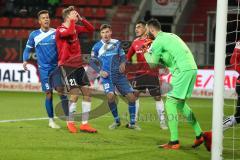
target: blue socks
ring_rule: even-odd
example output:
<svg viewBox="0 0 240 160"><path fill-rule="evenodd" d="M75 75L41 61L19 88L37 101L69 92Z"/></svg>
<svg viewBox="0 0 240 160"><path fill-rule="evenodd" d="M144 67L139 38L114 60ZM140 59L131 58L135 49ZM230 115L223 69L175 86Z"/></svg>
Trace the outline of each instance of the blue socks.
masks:
<svg viewBox="0 0 240 160"><path fill-rule="evenodd" d="M120 123L120 119L118 115L118 113L117 106L115 102L109 102L108 104L113 116L116 123Z"/></svg>
<svg viewBox="0 0 240 160"><path fill-rule="evenodd" d="M135 124L136 108L135 102L129 102L129 110L130 120L130 124L133 125Z"/></svg>
<svg viewBox="0 0 240 160"><path fill-rule="evenodd" d="M45 101L45 105L47 112L49 118L53 118L54 117L53 112L53 105L52 98L50 99L46 98Z"/></svg>
<svg viewBox="0 0 240 160"><path fill-rule="evenodd" d="M136 108L135 102L129 102L129 110L130 120L130 124L133 125L135 124ZM108 103L110 109L112 113L112 114L114 117L116 123L120 123L120 119L118 115L118 113L117 106L115 102L110 102L112 103Z"/></svg>

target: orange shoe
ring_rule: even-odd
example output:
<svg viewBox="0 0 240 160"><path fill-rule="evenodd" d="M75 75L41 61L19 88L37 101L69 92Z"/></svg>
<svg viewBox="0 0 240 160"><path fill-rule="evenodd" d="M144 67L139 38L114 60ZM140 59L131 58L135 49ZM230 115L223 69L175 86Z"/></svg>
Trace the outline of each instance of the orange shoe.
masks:
<svg viewBox="0 0 240 160"><path fill-rule="evenodd" d="M70 133L77 133L77 129L74 122L67 122L67 127Z"/></svg>
<svg viewBox="0 0 240 160"><path fill-rule="evenodd" d="M81 124L80 127L80 131L85 132L91 133L95 133L98 131L96 129L90 126L90 124L86 123L88 124Z"/></svg>
<svg viewBox="0 0 240 160"><path fill-rule="evenodd" d="M212 131L207 131L209 132L204 132L203 134L204 140L204 144L206 148L209 152L211 152L212 140Z"/></svg>
<svg viewBox="0 0 240 160"><path fill-rule="evenodd" d="M180 145L178 141L174 142L170 142L166 144L160 145L159 148L167 149L178 150L180 147Z"/></svg>
<svg viewBox="0 0 240 160"><path fill-rule="evenodd" d="M196 138L194 141L194 145L193 143L192 148L196 148L200 146L204 141L204 138L202 133L200 137L201 138Z"/></svg>

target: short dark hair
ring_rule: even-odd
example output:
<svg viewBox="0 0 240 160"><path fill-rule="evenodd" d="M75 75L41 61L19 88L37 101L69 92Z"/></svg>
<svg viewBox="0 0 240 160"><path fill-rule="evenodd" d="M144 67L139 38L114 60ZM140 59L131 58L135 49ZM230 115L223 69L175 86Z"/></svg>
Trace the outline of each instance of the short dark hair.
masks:
<svg viewBox="0 0 240 160"><path fill-rule="evenodd" d="M44 14L49 14L49 11L47 10L42 10L37 13L37 15L39 19L41 15Z"/></svg>
<svg viewBox="0 0 240 160"><path fill-rule="evenodd" d="M138 24L143 24L141 25L146 26L146 22L142 20L140 20L136 22L136 26Z"/></svg>
<svg viewBox="0 0 240 160"><path fill-rule="evenodd" d="M147 23L148 26L153 26L155 29L160 30L161 30L161 26L160 22L156 19L150 19Z"/></svg>
<svg viewBox="0 0 240 160"><path fill-rule="evenodd" d="M65 19L70 13L70 12L75 10L74 6L70 6L68 7L64 9L63 8L62 15L63 19Z"/></svg>
<svg viewBox="0 0 240 160"><path fill-rule="evenodd" d="M109 28L111 30L112 29L111 25L107 24L102 24L100 27L100 31L102 31L104 29Z"/></svg>

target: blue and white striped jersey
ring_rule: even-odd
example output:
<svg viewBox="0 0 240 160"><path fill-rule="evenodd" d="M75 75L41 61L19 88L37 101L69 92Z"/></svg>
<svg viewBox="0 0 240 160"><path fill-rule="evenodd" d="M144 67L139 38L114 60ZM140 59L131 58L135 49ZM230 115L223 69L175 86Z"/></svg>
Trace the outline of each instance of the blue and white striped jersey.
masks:
<svg viewBox="0 0 240 160"><path fill-rule="evenodd" d="M101 69L111 74L115 73L119 73L119 67L121 63L126 61L125 55L124 51L121 46L121 42L120 41L115 39L112 39L108 42L107 43L101 40L94 45L92 49L92 57L99 59L102 66Z"/></svg>
<svg viewBox="0 0 240 160"><path fill-rule="evenodd" d="M46 69L53 68L57 66L57 48L55 38L55 34L56 30L52 28L45 32L40 29L33 31L29 36L26 46L24 50L23 57L23 61L27 61L29 58L29 54L32 48L35 48L36 55L37 57L37 61L39 68Z"/></svg>

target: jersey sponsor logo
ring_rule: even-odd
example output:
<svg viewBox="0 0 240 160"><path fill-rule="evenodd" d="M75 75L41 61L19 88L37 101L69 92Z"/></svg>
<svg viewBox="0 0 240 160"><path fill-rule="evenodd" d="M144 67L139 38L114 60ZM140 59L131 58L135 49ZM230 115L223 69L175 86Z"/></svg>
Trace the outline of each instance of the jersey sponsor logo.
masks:
<svg viewBox="0 0 240 160"><path fill-rule="evenodd" d="M35 43L35 47L44 39L46 38L55 32L54 30L49 30L49 31L45 33L43 32L42 32L34 38Z"/></svg>
<svg viewBox="0 0 240 160"><path fill-rule="evenodd" d="M42 42L39 42L39 45L55 45L55 43Z"/></svg>
<svg viewBox="0 0 240 160"><path fill-rule="evenodd" d="M142 54L143 52L143 50L138 50L137 49L136 54Z"/></svg>
<svg viewBox="0 0 240 160"><path fill-rule="evenodd" d="M99 52L98 57L105 55L105 56L109 55L108 56L113 54L114 56L115 52L114 54L112 53L107 53L108 50L109 52L109 47L110 47L113 45L103 44L99 50L98 52L98 54Z"/></svg>

